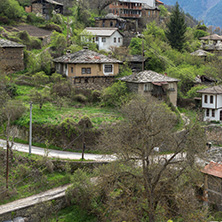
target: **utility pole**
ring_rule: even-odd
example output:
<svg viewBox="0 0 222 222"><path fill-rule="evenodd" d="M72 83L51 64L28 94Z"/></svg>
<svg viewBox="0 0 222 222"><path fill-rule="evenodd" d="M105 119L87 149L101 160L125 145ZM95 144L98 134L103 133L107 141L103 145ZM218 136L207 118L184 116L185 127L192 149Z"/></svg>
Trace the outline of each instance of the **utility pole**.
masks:
<svg viewBox="0 0 222 222"><path fill-rule="evenodd" d="M142 37L142 71L144 71L144 39Z"/></svg>
<svg viewBox="0 0 222 222"><path fill-rule="evenodd" d="M6 163L6 189L8 189L8 183L9 169L9 143L7 138L7 148Z"/></svg>
<svg viewBox="0 0 222 222"><path fill-rule="evenodd" d="M31 151L32 139L32 102L30 102L30 120L29 135L29 155L31 155Z"/></svg>
<svg viewBox="0 0 222 222"><path fill-rule="evenodd" d="M84 156L85 146L85 124L84 122L83 132L83 136L82 140L83 138L82 143L82 160L84 160Z"/></svg>

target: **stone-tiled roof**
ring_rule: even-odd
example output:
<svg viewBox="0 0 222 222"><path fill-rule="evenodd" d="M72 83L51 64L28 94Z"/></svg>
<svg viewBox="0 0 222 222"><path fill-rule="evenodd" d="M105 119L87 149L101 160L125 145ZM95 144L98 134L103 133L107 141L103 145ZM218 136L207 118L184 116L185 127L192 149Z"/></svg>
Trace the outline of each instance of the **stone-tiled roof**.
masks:
<svg viewBox="0 0 222 222"><path fill-rule="evenodd" d="M144 57L141 55L130 55L126 57L125 57L124 61L131 62L142 62L146 60L147 58L148 57Z"/></svg>
<svg viewBox="0 0 222 222"><path fill-rule="evenodd" d="M63 6L63 4L53 0L44 0L47 2L52 4L57 5Z"/></svg>
<svg viewBox="0 0 222 222"><path fill-rule="evenodd" d="M205 94L203 93L210 94L222 94L222 85L218 85L220 86L215 86L203 89L197 91L198 93L202 93Z"/></svg>
<svg viewBox="0 0 222 222"><path fill-rule="evenodd" d="M180 80L163 75L150 70L147 70L140 72L136 74L133 74L129 76L126 76L119 79L126 82L140 83L157 82L176 82L180 81Z"/></svg>
<svg viewBox="0 0 222 222"><path fill-rule="evenodd" d="M118 30L118 28L101 27L100 27L86 27L81 34L84 35L84 32L90 33L91 35L96 36L112 36L114 32L118 31L121 35L122 35Z"/></svg>
<svg viewBox="0 0 222 222"><path fill-rule="evenodd" d="M201 36L200 40L222 40L222 37L216 34L213 34L208 36L202 37Z"/></svg>
<svg viewBox="0 0 222 222"><path fill-rule="evenodd" d="M3 48L22 48L26 46L20 44L19 43L4 39L0 39L0 47Z"/></svg>
<svg viewBox="0 0 222 222"><path fill-rule="evenodd" d="M87 49L84 49L72 54L67 54L53 60L54 62L61 63L82 63L86 64L99 63L122 63L122 62L116 59L108 57L104 55Z"/></svg>
<svg viewBox="0 0 222 222"><path fill-rule="evenodd" d="M197 50L191 53L191 55L202 57L205 57L211 54L211 53L208 52L204 50L200 49Z"/></svg>

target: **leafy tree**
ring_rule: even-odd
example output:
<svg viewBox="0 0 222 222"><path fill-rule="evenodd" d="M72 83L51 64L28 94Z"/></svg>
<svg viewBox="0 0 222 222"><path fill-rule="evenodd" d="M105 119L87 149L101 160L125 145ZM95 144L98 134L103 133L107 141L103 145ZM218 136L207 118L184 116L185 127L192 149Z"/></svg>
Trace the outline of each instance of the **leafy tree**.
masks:
<svg viewBox="0 0 222 222"><path fill-rule="evenodd" d="M24 9L19 5L18 1L14 0L0 0L0 6L1 4L0 10L0 14L1 14L12 20L14 20L18 19L22 17L24 13Z"/></svg>
<svg viewBox="0 0 222 222"><path fill-rule="evenodd" d="M42 90L44 91L39 91L35 90L31 91L30 95L30 99L34 104L38 104L40 109L42 109L43 105L49 100L47 89Z"/></svg>
<svg viewBox="0 0 222 222"><path fill-rule="evenodd" d="M166 36L172 48L174 48L180 51L184 48L183 47L185 40L186 25L185 20L185 16L183 12L180 8L178 2L176 2L176 4L173 9L170 17L170 21L167 23L167 27Z"/></svg>
<svg viewBox="0 0 222 222"><path fill-rule="evenodd" d="M198 213L201 212L198 202L190 191L186 194L184 190L188 190L192 187L190 179L192 170L194 171L194 160L196 155L202 153L205 149L205 139L204 130L196 124L191 125L185 130L183 135L177 136L174 132L175 123L177 123L175 115L164 104L139 97L123 107L122 111L125 121L122 121L103 135L101 139L101 145L103 148L118 154L119 160L127 163L136 164L133 166L137 169L138 163L141 167L141 172L135 170L125 171L125 174L119 174L115 171L117 177L116 186L113 186L113 195L127 205L127 199L121 199L122 193L126 192L129 196L133 195L130 204L134 204L133 199L138 204L137 207L141 210L135 214L140 218L143 215L147 214L150 222L156 221L160 209L164 209L166 215L182 216L183 218L190 217L195 214L198 219L192 220L189 221L203 221L202 215L198 217ZM159 158L155 157L156 147L163 150L170 150L174 153L168 158ZM134 189L127 187L127 178L125 184L121 184L123 176L128 177L128 182L133 178L138 178L134 181L143 187L142 189L138 187ZM181 159L177 159L178 154L186 151L188 158ZM110 207L109 202L107 204L108 210L114 213L112 208L116 209L113 203ZM180 181L185 175L187 187ZM131 219L127 217L120 219L133 222L136 219ZM122 215L116 212L118 217ZM120 189L119 191L115 193L116 189ZM123 207L122 210L128 210ZM112 178L112 174L108 176ZM114 184L110 180L110 184ZM185 204L188 200L189 204ZM187 211L183 211L185 207Z"/></svg>
<svg viewBox="0 0 222 222"><path fill-rule="evenodd" d="M142 41L144 41L140 38L132 38L129 46L131 56L132 55L141 55L142 53Z"/></svg>

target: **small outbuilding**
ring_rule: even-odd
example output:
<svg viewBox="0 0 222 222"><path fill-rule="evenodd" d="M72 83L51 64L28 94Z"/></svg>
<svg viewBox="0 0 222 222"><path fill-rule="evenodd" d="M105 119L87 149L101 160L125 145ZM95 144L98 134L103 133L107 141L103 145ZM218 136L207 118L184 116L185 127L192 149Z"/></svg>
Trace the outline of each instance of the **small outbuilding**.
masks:
<svg viewBox="0 0 222 222"><path fill-rule="evenodd" d="M9 40L4 39L0 39L0 72L7 73L12 73L18 71L24 70L24 55L23 50L25 46Z"/></svg>
<svg viewBox="0 0 222 222"><path fill-rule="evenodd" d="M128 87L130 91L143 95L152 96L156 97L161 100L166 100L168 97L170 101L175 107L177 104L177 84L179 80L174 78L168 77L167 75L163 75L150 70L146 70L138 73L127 76L120 78L120 80L126 82L127 86Z"/></svg>

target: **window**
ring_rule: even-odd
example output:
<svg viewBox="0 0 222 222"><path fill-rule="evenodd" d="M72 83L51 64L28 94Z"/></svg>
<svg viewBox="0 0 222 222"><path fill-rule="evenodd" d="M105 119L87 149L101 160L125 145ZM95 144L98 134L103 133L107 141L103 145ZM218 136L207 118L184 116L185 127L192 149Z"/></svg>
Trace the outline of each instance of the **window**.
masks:
<svg viewBox="0 0 222 222"><path fill-rule="evenodd" d="M73 67L71 67L71 73L73 73Z"/></svg>
<svg viewBox="0 0 222 222"><path fill-rule="evenodd" d="M211 94L210 99L210 103L213 104L213 96Z"/></svg>
<svg viewBox="0 0 222 222"><path fill-rule="evenodd" d="M121 42L121 38L119 36L118 41L119 44Z"/></svg>
<svg viewBox="0 0 222 222"><path fill-rule="evenodd" d="M205 95L204 98L204 102L207 103L208 102L208 98L207 97L209 96Z"/></svg>
<svg viewBox="0 0 222 222"><path fill-rule="evenodd" d="M106 38L104 37L102 37L102 42L106 42Z"/></svg>
<svg viewBox="0 0 222 222"><path fill-rule="evenodd" d="M209 109L207 109L206 112L206 116L209 116Z"/></svg>
<svg viewBox="0 0 222 222"><path fill-rule="evenodd" d="M104 72L107 73L112 73L113 69L112 65L105 65L104 68Z"/></svg>
<svg viewBox="0 0 222 222"><path fill-rule="evenodd" d="M153 89L153 85L150 83L146 83L148 84L144 84L144 91L152 91Z"/></svg>
<svg viewBox="0 0 222 222"><path fill-rule="evenodd" d="M171 91L175 91L174 87L174 83L169 83L168 86L168 90Z"/></svg>
<svg viewBox="0 0 222 222"><path fill-rule="evenodd" d="M114 43L116 43L116 37L114 37Z"/></svg>
<svg viewBox="0 0 222 222"><path fill-rule="evenodd" d="M82 74L91 74L91 68L82 68Z"/></svg>
<svg viewBox="0 0 222 222"><path fill-rule="evenodd" d="M215 109L212 109L212 117L215 117Z"/></svg>
<svg viewBox="0 0 222 222"><path fill-rule="evenodd" d="M99 37L97 35L96 40L97 41L99 41Z"/></svg>
<svg viewBox="0 0 222 222"><path fill-rule="evenodd" d="M111 28L113 26L113 22L111 20L110 25Z"/></svg>

